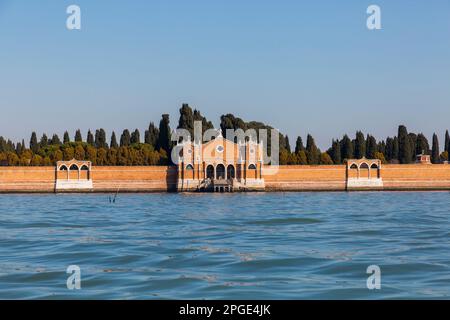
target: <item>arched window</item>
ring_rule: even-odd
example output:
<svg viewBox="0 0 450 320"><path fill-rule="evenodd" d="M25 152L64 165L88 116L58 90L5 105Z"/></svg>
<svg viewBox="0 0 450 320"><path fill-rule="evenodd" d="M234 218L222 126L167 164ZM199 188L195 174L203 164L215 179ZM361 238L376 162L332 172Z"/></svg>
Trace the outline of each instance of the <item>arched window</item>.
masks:
<svg viewBox="0 0 450 320"><path fill-rule="evenodd" d="M78 166L76 164L72 164L70 167L70 170L79 170Z"/></svg>
<svg viewBox="0 0 450 320"><path fill-rule="evenodd" d="M350 167L350 169L356 169L357 171L358 167L354 162Z"/></svg>
<svg viewBox="0 0 450 320"><path fill-rule="evenodd" d="M227 178L230 179L234 179L235 177L235 169L233 165L228 165L227 170Z"/></svg>
<svg viewBox="0 0 450 320"><path fill-rule="evenodd" d="M83 171L88 171L89 170L88 166L84 165L79 169Z"/></svg>
<svg viewBox="0 0 450 320"><path fill-rule="evenodd" d="M225 179L225 166L222 164L218 164L216 168L216 179Z"/></svg>
<svg viewBox="0 0 450 320"><path fill-rule="evenodd" d="M369 169L369 167L367 163L363 163L360 165L360 169Z"/></svg>
<svg viewBox="0 0 450 320"><path fill-rule="evenodd" d="M186 170L194 170L193 166L190 164L189 163L186 167Z"/></svg>
<svg viewBox="0 0 450 320"><path fill-rule="evenodd" d="M373 169L378 169L378 165L375 163L373 163L370 168Z"/></svg>
<svg viewBox="0 0 450 320"><path fill-rule="evenodd" d="M58 169L61 171L67 171L68 170L67 166L63 165Z"/></svg>
<svg viewBox="0 0 450 320"><path fill-rule="evenodd" d="M212 165L208 165L207 167L206 174L207 178L212 179L214 179L214 167Z"/></svg>
<svg viewBox="0 0 450 320"><path fill-rule="evenodd" d="M256 168L255 164L250 164L248 168L250 170L256 170Z"/></svg>

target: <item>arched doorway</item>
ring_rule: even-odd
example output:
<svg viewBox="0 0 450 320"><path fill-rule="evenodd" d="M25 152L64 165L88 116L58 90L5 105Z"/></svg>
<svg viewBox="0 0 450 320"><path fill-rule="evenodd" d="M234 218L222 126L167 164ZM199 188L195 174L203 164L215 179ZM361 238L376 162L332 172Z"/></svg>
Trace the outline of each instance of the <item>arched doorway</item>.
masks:
<svg viewBox="0 0 450 320"><path fill-rule="evenodd" d="M225 179L225 166L222 164L218 164L216 168L216 179Z"/></svg>
<svg viewBox="0 0 450 320"><path fill-rule="evenodd" d="M234 179L235 177L235 169L233 165L228 165L227 170L227 178L230 179Z"/></svg>
<svg viewBox="0 0 450 320"><path fill-rule="evenodd" d="M208 165L207 167L206 174L207 178L212 179L214 179L214 167L212 165Z"/></svg>

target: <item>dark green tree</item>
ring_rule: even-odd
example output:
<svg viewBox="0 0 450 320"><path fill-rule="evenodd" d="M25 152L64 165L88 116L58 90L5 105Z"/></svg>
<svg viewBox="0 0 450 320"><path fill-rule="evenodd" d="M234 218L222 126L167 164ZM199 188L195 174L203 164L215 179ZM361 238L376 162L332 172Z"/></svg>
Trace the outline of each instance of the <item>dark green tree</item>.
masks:
<svg viewBox="0 0 450 320"><path fill-rule="evenodd" d="M376 158L375 157L375 155L378 151L376 138L371 135L369 135L367 136L366 145L366 154L367 158L372 159Z"/></svg>
<svg viewBox="0 0 450 320"><path fill-rule="evenodd" d="M39 148L44 148L48 146L48 138L46 134L44 133L41 138L40 141L39 146L41 147Z"/></svg>
<svg viewBox="0 0 450 320"><path fill-rule="evenodd" d="M346 133L340 143L341 155L341 161L345 160L346 159L350 159L354 158L354 153L353 144L351 140Z"/></svg>
<svg viewBox="0 0 450 320"><path fill-rule="evenodd" d="M301 151L305 151L305 148L301 137L299 136L298 136L296 141L295 152L297 154Z"/></svg>
<svg viewBox="0 0 450 320"><path fill-rule="evenodd" d="M106 140L106 134L105 130L101 128L102 129L96 130L95 137L95 144L96 148L104 148L104 149L108 148L108 146Z"/></svg>
<svg viewBox="0 0 450 320"><path fill-rule="evenodd" d="M411 163L414 156L414 153L415 149L412 143L411 138L408 134L406 127L402 125L400 125L398 131L399 156L399 159L400 163L405 164Z"/></svg>
<svg viewBox="0 0 450 320"><path fill-rule="evenodd" d="M35 132L32 132L32 134L30 140L30 148L33 153L38 153L39 149L39 145L37 140L37 136Z"/></svg>
<svg viewBox="0 0 450 320"><path fill-rule="evenodd" d="M320 151L317 147L315 143L314 138L309 134L308 133L307 140L306 151L307 155L308 163L312 165L314 165L319 164L320 160Z"/></svg>
<svg viewBox="0 0 450 320"><path fill-rule="evenodd" d="M445 137L445 150L443 150L449 152L450 150L450 137L449 132L450 131L446 130Z"/></svg>
<svg viewBox="0 0 450 320"><path fill-rule="evenodd" d="M60 146L62 144L60 139L58 135L57 134L53 134L50 142L53 145Z"/></svg>
<svg viewBox="0 0 450 320"><path fill-rule="evenodd" d="M429 143L427 139L423 133L419 133L417 136L415 153L418 154L430 154L430 150Z"/></svg>
<svg viewBox="0 0 450 320"><path fill-rule="evenodd" d="M366 144L365 140L364 135L361 131L357 131L356 136L354 143L355 148L354 150L355 158L360 159L364 157L366 157Z"/></svg>
<svg viewBox="0 0 450 320"><path fill-rule="evenodd" d="M64 133L63 139L63 143L66 144L70 143L70 137L68 132L66 130Z"/></svg>
<svg viewBox="0 0 450 320"><path fill-rule="evenodd" d="M166 151L168 155L170 155L171 147L172 144L171 139L170 122L169 115L167 114L163 114L159 126L159 134L157 144L157 148L158 150L162 149Z"/></svg>
<svg viewBox="0 0 450 320"><path fill-rule="evenodd" d="M130 140L131 144L135 144L140 143L140 133L138 129L134 129L136 130L131 134L131 138Z"/></svg>
<svg viewBox="0 0 450 320"><path fill-rule="evenodd" d="M78 129L77 131L76 129L75 138L75 142L82 142L82 137L80 129Z"/></svg>
<svg viewBox="0 0 450 320"><path fill-rule="evenodd" d="M94 138L93 134L92 134L91 130L88 130L87 137L86 141L88 145L94 146L95 145Z"/></svg>
<svg viewBox="0 0 450 320"><path fill-rule="evenodd" d="M287 153L291 153L291 149L289 139L289 138L286 134L285 139L285 149L289 152Z"/></svg>
<svg viewBox="0 0 450 320"><path fill-rule="evenodd" d="M333 138L332 143L332 145L329 154L334 164L341 164L342 162L341 149L339 140L334 140Z"/></svg>
<svg viewBox="0 0 450 320"><path fill-rule="evenodd" d="M194 121L193 112L189 105L187 104L183 104L179 111L180 115L177 129L183 129L188 130L190 134L191 140L193 139L194 127Z"/></svg>
<svg viewBox="0 0 450 320"><path fill-rule="evenodd" d="M111 136L110 147L113 148L117 148L119 147L117 141L115 132L113 131Z"/></svg>
<svg viewBox="0 0 450 320"><path fill-rule="evenodd" d="M145 131L145 143L150 145L154 147L156 149L157 142L159 134L159 132L158 128L156 128L153 122L150 122L148 130Z"/></svg>
<svg viewBox="0 0 450 320"><path fill-rule="evenodd" d="M131 138L130 133L128 129L125 129L122 134L120 140L120 147L125 147L130 145L131 143Z"/></svg>
<svg viewBox="0 0 450 320"><path fill-rule="evenodd" d="M431 158L431 162L434 164L436 164L440 163L440 151L438 138L436 134L434 132L433 137Z"/></svg>
<svg viewBox="0 0 450 320"><path fill-rule="evenodd" d="M214 129L214 127L211 121L208 121L205 117L201 115L200 111L196 110L195 109L193 115L194 121L201 121L202 123L202 135L206 130L210 129Z"/></svg>

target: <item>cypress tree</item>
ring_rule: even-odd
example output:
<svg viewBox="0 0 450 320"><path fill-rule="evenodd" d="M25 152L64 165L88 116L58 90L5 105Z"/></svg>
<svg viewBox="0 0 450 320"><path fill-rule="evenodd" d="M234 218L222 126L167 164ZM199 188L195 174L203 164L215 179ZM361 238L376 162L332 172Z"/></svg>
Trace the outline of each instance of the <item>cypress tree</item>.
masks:
<svg viewBox="0 0 450 320"><path fill-rule="evenodd" d="M39 149L39 145L37 140L37 136L35 132L32 132L32 134L30 140L30 148L33 153L38 153Z"/></svg>
<svg viewBox="0 0 450 320"><path fill-rule="evenodd" d="M209 121L204 117L201 115L200 111L196 110L194 110L193 116L194 122L197 121L201 121L202 123L202 133L203 135L205 131L209 129L213 129L214 127L211 121Z"/></svg>
<svg viewBox="0 0 450 320"><path fill-rule="evenodd" d="M76 129L75 138L75 142L82 142L82 137L80 129L78 129L77 131Z"/></svg>
<svg viewBox="0 0 450 320"><path fill-rule="evenodd" d="M305 148L303 144L302 138L299 136L298 136L296 141L295 152L297 154L301 151L305 151Z"/></svg>
<svg viewBox="0 0 450 320"><path fill-rule="evenodd" d="M430 152L429 142L423 133L419 133L417 137L415 153L418 154L429 154Z"/></svg>
<svg viewBox="0 0 450 320"><path fill-rule="evenodd" d="M309 164L314 165L319 164L320 160L320 151L317 147L313 138L310 134L308 134L307 139L307 144L306 148L308 161Z"/></svg>
<svg viewBox="0 0 450 320"><path fill-rule="evenodd" d="M450 137L449 132L450 131L446 130L445 137L445 151L449 152L450 150Z"/></svg>
<svg viewBox="0 0 450 320"><path fill-rule="evenodd" d="M366 144L365 140L364 135L361 131L357 131L356 135L355 144L355 148L354 152L355 154L355 158L360 159L366 156Z"/></svg>
<svg viewBox="0 0 450 320"><path fill-rule="evenodd" d="M118 145L115 132L113 131L111 136L110 147L113 148L118 148Z"/></svg>
<svg viewBox="0 0 450 320"><path fill-rule="evenodd" d="M440 155L438 138L436 134L434 132L433 136L431 160L433 164L437 164L440 163Z"/></svg>
<svg viewBox="0 0 450 320"><path fill-rule="evenodd" d="M341 155L341 161L342 161L346 159L352 159L354 156L354 151L352 142L348 136L349 135L344 135L344 136L340 143Z"/></svg>
<svg viewBox="0 0 450 320"><path fill-rule="evenodd" d="M414 163L416 159L416 153L417 139L417 135L413 133L409 133L408 135L410 139L410 142L412 147L411 160L411 161L409 162Z"/></svg>
<svg viewBox="0 0 450 320"><path fill-rule="evenodd" d="M375 153L379 152L378 151L377 146L377 142L375 138L371 135L368 135L367 138L366 148L366 152L367 158L372 159L376 158L375 157Z"/></svg>
<svg viewBox="0 0 450 320"><path fill-rule="evenodd" d="M408 134L406 127L402 125L400 125L398 131L398 135L399 155L399 159L400 163L405 164L411 163L414 156L415 147L412 144L411 138Z"/></svg>
<svg viewBox="0 0 450 320"><path fill-rule="evenodd" d="M341 153L341 149L340 144L338 140L333 140L330 154L331 158L332 159L334 164L340 164L342 161Z"/></svg>
<svg viewBox="0 0 450 320"><path fill-rule="evenodd" d="M150 122L148 130L145 131L145 143L150 145L154 147L156 149L157 142L158 138L159 132L158 128L156 128L153 122Z"/></svg>
<svg viewBox="0 0 450 320"><path fill-rule="evenodd" d="M44 133L42 136L39 144L40 148L44 148L48 146L48 138L46 134Z"/></svg>
<svg viewBox="0 0 450 320"><path fill-rule="evenodd" d="M138 129L134 129L136 130L131 134L131 138L130 140L131 144L135 144L140 143L140 133Z"/></svg>
<svg viewBox="0 0 450 320"><path fill-rule="evenodd" d="M120 147L129 146L131 142L131 138L130 133L128 129L125 129L122 134L120 140Z"/></svg>
<svg viewBox="0 0 450 320"><path fill-rule="evenodd" d="M87 137L86 141L88 145L94 146L95 142L94 141L94 137L91 131L92 130L88 130Z"/></svg>
<svg viewBox="0 0 450 320"><path fill-rule="evenodd" d="M70 137L68 132L66 130L64 133L63 139L63 143L66 144L70 143Z"/></svg>
<svg viewBox="0 0 450 320"><path fill-rule="evenodd" d="M108 147L108 145L106 141L106 133L104 129L102 128L96 131L95 141L95 144L97 148L102 148L107 149Z"/></svg>
<svg viewBox="0 0 450 320"><path fill-rule="evenodd" d="M188 130L190 134L191 140L193 139L194 125L194 121L193 112L189 105L187 104L182 104L182 106L179 111L180 115L177 129L184 129Z"/></svg>
<svg viewBox="0 0 450 320"><path fill-rule="evenodd" d="M393 142L393 159L395 160L399 160L399 142L398 137L394 137Z"/></svg>
<svg viewBox="0 0 450 320"><path fill-rule="evenodd" d="M286 134L285 141L285 149L289 152L287 153L291 153L291 149L289 139L289 138Z"/></svg>
<svg viewBox="0 0 450 320"><path fill-rule="evenodd" d="M166 151L168 155L170 154L171 146L171 135L170 128L169 123L170 125L169 115L167 114L163 114L159 126L159 134L157 142L157 149L162 149Z"/></svg>
<svg viewBox="0 0 450 320"><path fill-rule="evenodd" d="M57 145L57 146L61 145L61 142L58 135L57 134L53 134L53 135L51 139L51 144L53 145Z"/></svg>

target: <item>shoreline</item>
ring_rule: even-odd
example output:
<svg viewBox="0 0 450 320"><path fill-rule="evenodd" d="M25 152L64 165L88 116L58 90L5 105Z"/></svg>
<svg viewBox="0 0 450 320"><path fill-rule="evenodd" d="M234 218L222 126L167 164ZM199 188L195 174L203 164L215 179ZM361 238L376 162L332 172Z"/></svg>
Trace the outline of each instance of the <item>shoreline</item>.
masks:
<svg viewBox="0 0 450 320"><path fill-rule="evenodd" d="M87 171L76 170L72 171L59 171L53 166L45 167L0 167L0 194L25 194L40 193L45 194L58 193L107 193L158 193L197 192L197 186L201 179L194 177L181 179L177 166L93 166ZM375 171L367 171L352 172L347 165L331 165L309 166L293 165L279 166L274 174L270 165L261 169L262 177L254 188L228 190L234 192L350 192L368 191L372 192L387 191L450 191L450 165L444 164L429 165L417 164L402 165L394 164L385 164ZM245 182L249 185L255 181L248 177ZM229 184L235 181L228 180ZM209 193L210 189L204 192Z"/></svg>

